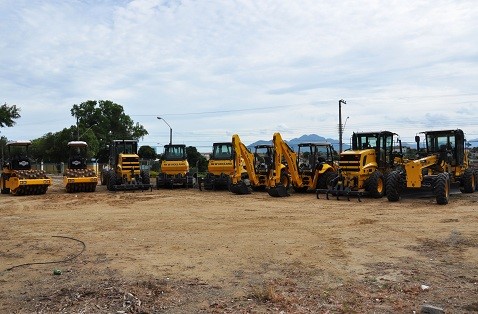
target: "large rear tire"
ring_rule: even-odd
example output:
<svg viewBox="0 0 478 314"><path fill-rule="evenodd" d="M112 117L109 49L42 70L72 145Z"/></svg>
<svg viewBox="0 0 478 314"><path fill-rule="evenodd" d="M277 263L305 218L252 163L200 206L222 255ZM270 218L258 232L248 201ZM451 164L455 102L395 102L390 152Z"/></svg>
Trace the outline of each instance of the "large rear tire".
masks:
<svg viewBox="0 0 478 314"><path fill-rule="evenodd" d="M472 193L475 191L476 187L475 175L473 169L472 169L469 168L464 171L462 179L463 187L461 190L463 193Z"/></svg>
<svg viewBox="0 0 478 314"><path fill-rule="evenodd" d="M322 189L327 189L332 188L332 181L337 177L337 173L335 171L331 171L329 170L320 175L320 176L317 181L317 187L315 188Z"/></svg>
<svg viewBox="0 0 478 314"><path fill-rule="evenodd" d="M150 184L150 173L147 171L142 170L140 173L141 178L142 180L142 184Z"/></svg>
<svg viewBox="0 0 478 314"><path fill-rule="evenodd" d="M387 176L386 187L386 194L388 201L393 202L399 201L403 185L403 179L401 173L397 171L393 171Z"/></svg>
<svg viewBox="0 0 478 314"><path fill-rule="evenodd" d="M441 205L445 205L449 203L450 183L449 174L447 173L439 173L435 179L435 183L434 190L437 204Z"/></svg>
<svg viewBox="0 0 478 314"><path fill-rule="evenodd" d="M289 190L291 185L291 180L289 174L286 172L282 172L281 175L280 180L281 184L285 187L286 190Z"/></svg>
<svg viewBox="0 0 478 314"><path fill-rule="evenodd" d="M107 174L108 177L107 182L107 189L110 191L114 191L116 190L115 187L117 179L116 173L113 171L109 171Z"/></svg>
<svg viewBox="0 0 478 314"><path fill-rule="evenodd" d="M379 171L375 171L369 178L366 185L365 190L369 193L371 197L376 198L382 198L385 193L385 187L383 174Z"/></svg>

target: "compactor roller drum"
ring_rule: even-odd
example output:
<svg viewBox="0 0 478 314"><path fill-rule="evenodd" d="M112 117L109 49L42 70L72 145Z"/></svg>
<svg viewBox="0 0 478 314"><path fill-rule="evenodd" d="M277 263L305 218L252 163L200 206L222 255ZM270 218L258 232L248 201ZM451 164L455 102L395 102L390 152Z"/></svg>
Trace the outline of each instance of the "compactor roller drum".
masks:
<svg viewBox="0 0 478 314"><path fill-rule="evenodd" d="M82 141L73 141L68 143L69 151L69 155L68 166L63 175L63 182L66 192L70 193L87 192L93 192L96 190L96 186L98 182L98 178L96 172L92 169L87 169L87 143Z"/></svg>
<svg viewBox="0 0 478 314"><path fill-rule="evenodd" d="M91 182L69 183L66 184L65 188L68 193L89 192L95 192L97 184L97 179L96 172L91 169L66 169L64 176L71 179L79 179L90 178Z"/></svg>

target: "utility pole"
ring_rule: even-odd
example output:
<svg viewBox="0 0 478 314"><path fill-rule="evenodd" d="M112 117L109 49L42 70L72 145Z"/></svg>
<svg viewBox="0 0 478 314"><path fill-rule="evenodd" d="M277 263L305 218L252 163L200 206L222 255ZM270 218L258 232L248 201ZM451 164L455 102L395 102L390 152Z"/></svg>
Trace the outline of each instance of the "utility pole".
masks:
<svg viewBox="0 0 478 314"><path fill-rule="evenodd" d="M343 135L342 118L341 107L342 103L346 105L346 101L342 99L340 100L339 101L339 153L342 153L343 149Z"/></svg>

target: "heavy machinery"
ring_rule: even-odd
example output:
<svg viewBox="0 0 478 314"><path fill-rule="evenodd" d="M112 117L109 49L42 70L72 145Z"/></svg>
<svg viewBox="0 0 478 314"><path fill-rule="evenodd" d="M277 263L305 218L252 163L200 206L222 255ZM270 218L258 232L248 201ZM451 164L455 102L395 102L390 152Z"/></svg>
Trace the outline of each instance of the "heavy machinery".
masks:
<svg viewBox="0 0 478 314"><path fill-rule="evenodd" d="M477 173L469 164L469 153L465 147L465 139L464 132L460 129L453 130L444 130L421 132L425 137L426 146L424 152L420 153L420 137L416 135L417 151L422 157L407 161L403 166L390 173L387 179L386 186L387 190L386 194L389 201L399 201L403 189L428 189L433 190L437 204L443 205L449 203L450 188L451 184L459 185L463 193L473 193L477 187L476 183Z"/></svg>
<svg viewBox="0 0 478 314"><path fill-rule="evenodd" d="M7 158L3 164L3 169L0 182L0 190L2 194L24 195L45 194L52 181L43 170L32 170L32 163L28 156L28 148L31 144L31 141L11 141L6 143L7 149Z"/></svg>
<svg viewBox="0 0 478 314"><path fill-rule="evenodd" d="M164 146L164 150L163 159L161 165L161 170L156 179L156 186L158 189L167 187L172 188L176 186L183 187L192 188L194 184L194 177L190 174L186 151L186 146L182 144L170 144Z"/></svg>
<svg viewBox="0 0 478 314"><path fill-rule="evenodd" d="M250 194L252 190L258 191L267 189L270 185L271 175L272 170L273 149L272 145L259 145L255 146L255 153L253 153L241 142L240 137L235 133L232 138L232 143L234 158L234 171L230 178L230 191L236 194ZM283 164L280 169L286 168Z"/></svg>
<svg viewBox="0 0 478 314"><path fill-rule="evenodd" d="M87 169L87 150L88 144L83 141L72 141L67 144L69 149L69 158L67 167L63 174L63 185L68 193L87 192L95 192L98 181L98 177L94 169Z"/></svg>
<svg viewBox="0 0 478 314"><path fill-rule="evenodd" d="M353 133L351 141L351 150L347 150L341 153L339 157L339 163L338 176L331 183L332 187L325 189L321 188L317 189L317 199L320 193L326 193L327 199L329 194L336 196L344 195L348 197L352 195L360 197L364 195L368 195L374 198L381 198L385 193L385 177L398 166L403 163L403 158L401 142L397 134L389 131L382 131L378 132L361 132Z"/></svg>
<svg viewBox="0 0 478 314"><path fill-rule="evenodd" d="M273 145L267 144L262 144L254 146L254 157L253 161L254 175L257 179L255 183L251 182L251 189L254 191L265 191L270 186L271 174L273 170L273 163L274 149ZM282 169L286 166L282 165Z"/></svg>
<svg viewBox="0 0 478 314"><path fill-rule="evenodd" d="M268 191L269 195L276 197L289 196L288 189L291 180L293 188L297 192L304 192L312 190L314 191L319 188L326 189L330 183L337 175L337 167L334 163L333 156L334 149L330 143L299 143L297 153L284 141L279 133L273 134L274 156L273 166L274 170ZM286 163L287 167L281 169L284 158ZM276 169L276 165L279 165L279 169Z"/></svg>
<svg viewBox="0 0 478 314"><path fill-rule="evenodd" d="M107 186L108 191L129 190L146 190L151 188L149 171L141 170L138 153L137 155L138 143L136 140L113 140L110 146L109 164L107 168L102 171L101 180L102 184Z"/></svg>
<svg viewBox="0 0 478 314"><path fill-rule="evenodd" d="M233 173L234 169L232 142L222 142L220 143L213 143L213 149L212 153L208 162L208 170L204 178L198 178L198 182L199 190L203 188L207 190L227 189L228 187L230 177Z"/></svg>

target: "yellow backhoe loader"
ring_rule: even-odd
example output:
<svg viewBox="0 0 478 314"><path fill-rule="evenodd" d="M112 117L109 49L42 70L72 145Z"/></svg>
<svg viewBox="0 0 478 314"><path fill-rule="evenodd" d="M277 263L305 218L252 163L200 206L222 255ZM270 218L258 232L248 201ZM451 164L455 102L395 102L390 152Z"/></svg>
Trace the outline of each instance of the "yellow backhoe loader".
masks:
<svg viewBox="0 0 478 314"><path fill-rule="evenodd" d="M187 159L186 146L182 144L170 144L164 146L164 150L163 159L161 165L161 170L156 179L156 188L164 188L183 187L192 188L194 184L194 178L189 171L189 163Z"/></svg>
<svg viewBox="0 0 478 314"><path fill-rule="evenodd" d="M328 184L337 176L337 167L334 163L333 158L333 146L329 143L299 143L297 153L284 141L279 133L275 133L273 136L274 156L273 167L277 165L282 169L274 169L273 174L268 191L269 195L276 197L289 196L288 189L291 184L296 192L314 191L318 188L327 188ZM285 159L286 168L281 168Z"/></svg>
<svg viewBox="0 0 478 314"><path fill-rule="evenodd" d="M234 156L234 171L230 178L229 190L236 194L250 194L252 190L256 191L265 190L270 187L270 181L272 177L272 170L273 147L270 145L259 145L255 146L255 153L253 153L241 142L240 137L235 133L232 138L232 144ZM282 165L281 169L286 167Z"/></svg>
<svg viewBox="0 0 478 314"><path fill-rule="evenodd" d="M0 183L0 189L2 194L24 195L45 194L52 181L43 170L32 170L31 161L28 156L28 147L31 145L31 141L11 141L6 143L7 149L7 158L4 163Z"/></svg>
<svg viewBox="0 0 478 314"><path fill-rule="evenodd" d="M72 141L67 144L69 148L69 158L67 167L64 172L63 177L63 185L68 193L87 192L95 192L98 181L98 177L95 170L87 168L87 143L83 141Z"/></svg>
<svg viewBox="0 0 478 314"><path fill-rule="evenodd" d="M110 152L108 168L102 170L101 181L103 185L106 185L109 191L128 190L146 190L151 188L149 172L141 169L138 154L137 155L138 143L136 140L113 140L110 146Z"/></svg>
<svg viewBox="0 0 478 314"><path fill-rule="evenodd" d="M338 176L331 183L331 188L324 189L322 188L317 189L317 199L320 193L325 193L328 199L329 194L336 196L338 200L340 195L348 196L358 196L359 200L361 196L366 195L376 198L381 198L385 193L385 177L399 165L403 163L403 158L401 142L397 134L389 131L382 131L378 132L361 132L353 133L351 141L351 150L346 150L339 155L339 163Z"/></svg>
<svg viewBox="0 0 478 314"><path fill-rule="evenodd" d="M469 153L465 146L465 142L464 132L460 129L454 130L444 130L423 132L426 142L426 147L420 158L406 162L404 165L395 171L391 172L387 179L386 186L387 190L386 194L389 201L399 201L403 189L429 189L433 191L436 199L437 204L443 205L449 203L450 188L451 184L458 185L463 193L473 193L476 189L477 172L474 168L470 167L469 160ZM417 151L420 155L420 137L416 135Z"/></svg>
<svg viewBox="0 0 478 314"><path fill-rule="evenodd" d="M210 158L208 162L208 170L204 178L198 178L198 186L201 191L203 189L208 190L227 189L229 183L230 177L233 173L234 169L233 150L231 142L222 142L220 143L213 143L213 150Z"/></svg>

